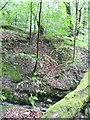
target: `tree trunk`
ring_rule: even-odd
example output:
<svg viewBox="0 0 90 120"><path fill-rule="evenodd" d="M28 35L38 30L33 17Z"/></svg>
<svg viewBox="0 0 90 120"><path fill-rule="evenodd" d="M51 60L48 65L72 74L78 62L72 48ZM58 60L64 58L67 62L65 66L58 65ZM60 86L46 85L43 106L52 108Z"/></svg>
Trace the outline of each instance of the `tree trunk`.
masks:
<svg viewBox="0 0 90 120"><path fill-rule="evenodd" d="M31 36L32 30L32 1L30 4L30 33L29 38L30 36L29 43L29 47L32 41L31 38L32 40Z"/></svg>
<svg viewBox="0 0 90 120"><path fill-rule="evenodd" d="M84 29L87 24L87 22L86 17L89 16L89 15L90 14L86 15L87 11L86 5L87 7L86 1L84 0L84 7L83 20L83 27ZM89 5L90 0L88 3L88 7Z"/></svg>
<svg viewBox="0 0 90 120"><path fill-rule="evenodd" d="M39 43L40 31L40 24L41 14L42 4L42 0L41 0L40 4L39 17L38 29L38 33L37 44L37 58L33 72L34 74L36 72L38 60L39 52Z"/></svg>
<svg viewBox="0 0 90 120"><path fill-rule="evenodd" d="M35 15L33 13L34 19L34 32L35 34L36 30L37 18L36 20L37 16L39 7L39 3L38 2L37 11Z"/></svg>
<svg viewBox="0 0 90 120"><path fill-rule="evenodd" d="M74 44L73 57L73 62L75 58L75 54L76 44L76 40L77 30L78 18L78 8L79 0L76 0L76 20L75 27L74 40Z"/></svg>
<svg viewBox="0 0 90 120"><path fill-rule="evenodd" d="M40 33L41 35L44 34L44 29L43 25L40 25ZM34 18L37 23L38 28L39 26L39 21L37 19L36 15L33 13Z"/></svg>
<svg viewBox="0 0 90 120"><path fill-rule="evenodd" d="M36 22L34 18L34 34L36 31Z"/></svg>
<svg viewBox="0 0 90 120"><path fill-rule="evenodd" d="M17 14L16 12L15 21L15 27L17 24Z"/></svg>
<svg viewBox="0 0 90 120"><path fill-rule="evenodd" d="M78 24L80 24L81 20L82 10L82 6L79 11L79 13ZM78 36L80 29L80 25L77 30L76 36Z"/></svg>
<svg viewBox="0 0 90 120"><path fill-rule="evenodd" d="M52 117L52 119L55 118L60 118L58 119L63 118L71 118L75 117L76 113L78 113L89 99L90 95L89 93L88 95L88 90L90 90L90 79L88 79L88 74L90 71L86 72L88 73L85 73L83 78L80 83L75 90L66 95L65 97L58 102L51 106L51 107L47 109L46 113L44 113L44 114L41 118L41 119L44 118L48 118L48 120L51 120Z"/></svg>
<svg viewBox="0 0 90 120"><path fill-rule="evenodd" d="M4 9L8 3L7 1L2 7L1 9L0 7L0 11Z"/></svg>
<svg viewBox="0 0 90 120"><path fill-rule="evenodd" d="M29 15L26 16L25 26L24 24L25 32L27 28L27 26Z"/></svg>
<svg viewBox="0 0 90 120"><path fill-rule="evenodd" d="M88 65L90 68L90 42L89 37L88 39L88 51L89 49L88 54ZM90 16L88 19L88 37L90 36ZM88 17L90 14L90 0L88 3ZM90 78L89 77L89 79L90 79Z"/></svg>
<svg viewBox="0 0 90 120"><path fill-rule="evenodd" d="M69 15L70 19L70 28L71 34L68 36L72 36L73 34L72 35L73 31L73 25L71 19L71 9L70 2L64 2L64 3L66 7L67 14Z"/></svg>

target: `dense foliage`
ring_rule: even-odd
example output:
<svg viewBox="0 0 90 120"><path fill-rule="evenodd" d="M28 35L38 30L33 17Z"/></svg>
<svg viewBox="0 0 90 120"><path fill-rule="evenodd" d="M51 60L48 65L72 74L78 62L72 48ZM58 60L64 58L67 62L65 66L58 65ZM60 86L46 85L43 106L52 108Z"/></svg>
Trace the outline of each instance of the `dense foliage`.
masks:
<svg viewBox="0 0 90 120"><path fill-rule="evenodd" d="M69 2L71 1L63 2L58 1L56 2L43 2L42 10L41 21L41 26L42 24L45 30L45 34L46 36L51 38L55 37L66 36L70 35L70 34L72 31L74 35L75 18L75 1ZM14 0L10 0L12 1L9 1L7 5L6 5L4 9L3 8L0 14L2 15L2 16L1 20L2 24L8 24L17 26L26 30L29 31L30 21L30 1L28 0L23 1L23 0L16 2ZM86 28L87 26L87 22L86 22L88 18L87 11L87 2L83 0L80 0L79 3L79 12L81 9L81 20L82 21L78 22L78 28L80 28L80 32L85 33L85 29L84 32L82 28ZM32 27L33 31L37 31L37 20L35 20L35 15L37 18L38 14L39 4L38 2L33 2L32 6L33 16L32 23L33 23ZM69 8L71 12L69 15L67 8L66 9L66 4L68 4L69 5L68 3L70 3L70 7L71 8ZM0 7L2 7L5 3L5 1L1 1L1 3ZM72 26L72 29L73 31L70 30L70 26Z"/></svg>

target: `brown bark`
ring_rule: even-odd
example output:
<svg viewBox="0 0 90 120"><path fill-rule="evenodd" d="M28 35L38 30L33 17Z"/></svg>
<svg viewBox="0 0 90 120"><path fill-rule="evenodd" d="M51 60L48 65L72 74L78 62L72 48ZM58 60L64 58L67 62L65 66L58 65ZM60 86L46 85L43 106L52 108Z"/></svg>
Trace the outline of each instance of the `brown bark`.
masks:
<svg viewBox="0 0 90 120"><path fill-rule="evenodd" d="M5 8L8 3L7 1L2 7L0 10L0 11Z"/></svg>
<svg viewBox="0 0 90 120"><path fill-rule="evenodd" d="M71 9L70 2L64 2L64 3L66 7L66 11L69 16L70 21L70 25L69 29L70 27L70 32L71 32L69 36L73 36L72 32L73 34L73 25L71 19Z"/></svg>
<svg viewBox="0 0 90 120"><path fill-rule="evenodd" d="M31 39L32 27L32 1L30 4L30 33L29 38L30 36L29 42L29 46L30 46L32 39L31 41L32 37Z"/></svg>
<svg viewBox="0 0 90 120"><path fill-rule="evenodd" d="M79 11L79 15L78 18L79 16L78 20L78 24L80 24L81 20L81 17L82 13L81 15L82 11L82 6ZM80 29L80 27L78 27L77 31L76 36L78 36Z"/></svg>
<svg viewBox="0 0 90 120"><path fill-rule="evenodd" d="M40 33L41 35L44 34L44 29L43 25L40 25ZM39 28L39 21L38 21L36 16L33 12L33 15L35 19L36 23L37 21L37 25Z"/></svg>
<svg viewBox="0 0 90 120"><path fill-rule="evenodd" d="M38 29L38 33L37 44L37 58L33 72L34 74L36 71L38 62L39 52L39 43L40 31L40 26L41 14L42 4L42 0L41 0L40 4L39 17Z"/></svg>
<svg viewBox="0 0 90 120"><path fill-rule="evenodd" d="M78 17L78 8L79 0L76 0L76 18L75 27L74 40L74 44L73 57L73 62L75 58L76 43L76 39L77 31Z"/></svg>

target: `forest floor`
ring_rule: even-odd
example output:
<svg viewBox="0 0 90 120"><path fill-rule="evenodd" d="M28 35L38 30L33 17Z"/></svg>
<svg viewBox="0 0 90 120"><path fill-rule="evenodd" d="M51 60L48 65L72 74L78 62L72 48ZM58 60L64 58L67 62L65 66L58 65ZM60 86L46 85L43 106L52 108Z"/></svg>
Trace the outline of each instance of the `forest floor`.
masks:
<svg viewBox="0 0 90 120"><path fill-rule="evenodd" d="M33 71L35 63L36 57L35 59L36 49L36 42L37 36L35 35L32 36L33 38L32 44L29 48L28 43L26 38L21 37L9 32L2 32L2 50L4 57L2 57L3 61L4 62L12 65L13 69L17 64L19 66L19 70L21 75L23 79L23 83L22 81L17 83L13 82L12 83L12 78L9 76L5 76L1 77L2 81L2 87L3 87L12 91L14 98L18 97L15 101L11 99L7 99L7 103L8 102L15 104L29 104L28 100L31 94L36 95L37 95L38 99L38 103L36 100L36 105L42 112L42 108L46 108L47 109L48 107L64 97L68 93L76 88L82 78L88 67L88 50L84 49L77 48L76 51L76 58L77 58L73 64L72 61L72 47L70 48L62 48L58 51L56 51L56 49L54 45L50 42L41 38L39 44L39 58L36 75L32 78L31 73ZM27 117L27 118L34 115L30 115L30 113L33 114L35 113L34 118L38 113L40 117L42 113L38 111L33 113L33 110L31 113L27 108L23 108L19 110L17 117L23 117L22 114L25 113ZM14 113L12 113L18 110L14 107L11 111L11 109L7 111L6 117L16 117ZM24 57L23 57L26 53L27 55L28 56ZM82 115L82 112L81 114L78 115ZM4 55L7 54L7 56Z"/></svg>

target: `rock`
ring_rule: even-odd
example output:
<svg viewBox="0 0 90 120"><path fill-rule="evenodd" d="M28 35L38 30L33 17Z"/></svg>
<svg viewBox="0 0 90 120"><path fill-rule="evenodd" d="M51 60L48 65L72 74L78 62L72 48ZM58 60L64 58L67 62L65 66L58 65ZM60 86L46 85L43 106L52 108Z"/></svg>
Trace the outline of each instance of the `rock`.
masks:
<svg viewBox="0 0 90 120"><path fill-rule="evenodd" d="M11 103L6 102L2 102L2 105L7 106L13 106L13 104Z"/></svg>
<svg viewBox="0 0 90 120"><path fill-rule="evenodd" d="M40 118L49 118L47 119L56 118L71 118L75 117L76 113L80 111L84 105L86 101L87 102L89 100L90 94L88 96L88 89L90 89L90 84L89 84L90 82L88 80L88 71L84 76L80 83L75 90L66 95L65 97L53 105L49 107L42 117Z"/></svg>
<svg viewBox="0 0 90 120"><path fill-rule="evenodd" d="M11 79L12 81L11 76L7 76L5 79L5 77L1 77L1 80L3 81L7 80L5 81L11 81Z"/></svg>
<svg viewBox="0 0 90 120"><path fill-rule="evenodd" d="M47 108L40 108L40 109L42 112L46 112Z"/></svg>
<svg viewBox="0 0 90 120"><path fill-rule="evenodd" d="M32 107L29 105L23 105L23 107L27 109L31 109Z"/></svg>

